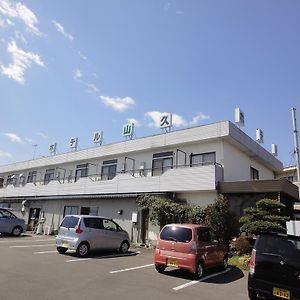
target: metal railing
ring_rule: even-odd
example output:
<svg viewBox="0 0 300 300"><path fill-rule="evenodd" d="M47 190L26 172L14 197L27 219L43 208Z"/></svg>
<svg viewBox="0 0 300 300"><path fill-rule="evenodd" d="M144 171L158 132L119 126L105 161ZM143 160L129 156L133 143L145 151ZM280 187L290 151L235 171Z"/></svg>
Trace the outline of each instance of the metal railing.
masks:
<svg viewBox="0 0 300 300"><path fill-rule="evenodd" d="M64 172L63 176L59 176L55 175L53 179L49 181L45 181L45 177L38 179L31 182L27 182L27 180L22 180L22 182L18 182L17 180L10 184L6 184L0 185L0 189L9 186L19 187L23 187L28 184L32 184L36 186L39 185L44 185L51 184L51 182L56 181L62 184L66 184L79 182L83 178L88 178L92 181L100 181L113 180L117 175L124 174L128 174L135 178L148 177L160 176L170 169L179 169L197 167L212 165L218 166L222 171L224 167L220 164L215 162L207 162L205 163L189 164L179 165L165 166L158 168L145 168L122 170L109 174L104 174L100 172L93 173L86 176L81 176L81 177L73 175L66 176L66 172Z"/></svg>

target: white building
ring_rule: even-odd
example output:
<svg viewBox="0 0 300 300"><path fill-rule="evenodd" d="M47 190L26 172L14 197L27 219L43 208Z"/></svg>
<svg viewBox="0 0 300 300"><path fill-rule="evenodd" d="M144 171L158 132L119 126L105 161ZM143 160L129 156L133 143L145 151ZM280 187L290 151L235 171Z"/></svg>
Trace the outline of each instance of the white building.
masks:
<svg viewBox="0 0 300 300"><path fill-rule="evenodd" d="M232 207L238 214L257 199L257 195L274 194L276 198L285 199L289 203L295 201L295 186L286 180L275 180L275 173L283 170L281 162L231 122L225 121L212 124L155 135L47 157L8 165L0 166L0 205L10 207L21 215L32 227L42 216L45 220L44 228L51 226L56 230L65 214L97 214L113 218L125 229L131 233L133 240L154 239L158 229L151 226L147 212L139 212L136 203L137 196L147 193L160 195L169 198L183 199L192 204L205 205L212 203L219 192L229 196L232 202Z"/></svg>

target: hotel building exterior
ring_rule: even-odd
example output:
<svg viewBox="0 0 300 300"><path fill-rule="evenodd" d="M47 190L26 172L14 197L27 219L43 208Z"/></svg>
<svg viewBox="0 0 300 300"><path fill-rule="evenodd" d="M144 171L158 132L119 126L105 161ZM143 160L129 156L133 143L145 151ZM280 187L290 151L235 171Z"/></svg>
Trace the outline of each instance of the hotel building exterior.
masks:
<svg viewBox="0 0 300 300"><path fill-rule="evenodd" d="M38 221L43 221L44 231L56 230L65 214L91 214L111 217L129 232L133 241L153 240L160 229L151 225L147 211L139 211L135 198L146 193L168 198L185 200L189 204L206 205L213 203L218 194L224 194L230 201L231 207L238 215L242 215L244 209L263 197L275 198L285 202L289 211L297 198L297 187L287 180L283 179L275 180L277 173L281 172L283 167L280 161L230 121L225 121L217 123L154 135L57 155L0 166L0 205L11 208L28 222L30 228L35 227Z"/></svg>

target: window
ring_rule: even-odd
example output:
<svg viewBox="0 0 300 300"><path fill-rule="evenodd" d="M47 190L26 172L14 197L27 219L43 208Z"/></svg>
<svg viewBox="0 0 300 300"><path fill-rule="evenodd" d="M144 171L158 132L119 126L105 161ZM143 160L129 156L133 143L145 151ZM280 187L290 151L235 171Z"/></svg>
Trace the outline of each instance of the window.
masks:
<svg viewBox="0 0 300 300"><path fill-rule="evenodd" d="M252 167L250 167L250 179L253 180L259 180L259 171L256 169Z"/></svg>
<svg viewBox="0 0 300 300"><path fill-rule="evenodd" d="M6 183L7 185L12 184L14 184L16 181L16 176L13 174L9 175L8 175Z"/></svg>
<svg viewBox="0 0 300 300"><path fill-rule="evenodd" d="M101 180L109 180L113 179L116 175L117 165L117 161L115 158L114 160L104 161L103 164L101 172Z"/></svg>
<svg viewBox="0 0 300 300"><path fill-rule="evenodd" d="M3 188L4 182L4 178L0 178L0 188Z"/></svg>
<svg viewBox="0 0 300 300"><path fill-rule="evenodd" d="M84 218L84 225L89 228L102 229L104 229L103 224L103 220L100 218Z"/></svg>
<svg viewBox="0 0 300 300"><path fill-rule="evenodd" d="M76 182L79 178L83 177L87 177L88 175L88 164L81 164L76 166L75 181Z"/></svg>
<svg viewBox="0 0 300 300"><path fill-rule="evenodd" d="M81 215L86 215L97 216L98 214L98 207L81 207L80 212Z"/></svg>
<svg viewBox="0 0 300 300"><path fill-rule="evenodd" d="M0 208L10 208L10 204L8 203L0 203Z"/></svg>
<svg viewBox="0 0 300 300"><path fill-rule="evenodd" d="M6 210L0 210L0 218L12 219L16 219L17 217L12 213Z"/></svg>
<svg viewBox="0 0 300 300"><path fill-rule="evenodd" d="M31 171L28 173L27 182L28 183L34 183L36 182L37 172L38 171Z"/></svg>
<svg viewBox="0 0 300 300"><path fill-rule="evenodd" d="M79 221L79 218L78 217L70 216L65 218L64 217L63 223L62 221L61 227L70 228L75 228L77 225Z"/></svg>
<svg viewBox="0 0 300 300"><path fill-rule="evenodd" d="M65 205L64 210L63 216L68 215L77 215L79 211L79 207L77 206L66 206Z"/></svg>
<svg viewBox="0 0 300 300"><path fill-rule="evenodd" d="M44 184L47 184L54 179L54 175L55 169L47 169L44 177Z"/></svg>
<svg viewBox="0 0 300 300"><path fill-rule="evenodd" d="M152 176L157 176L162 174L167 170L172 168L173 166L173 152L169 151L170 152L165 152L153 154L152 167Z"/></svg>
<svg viewBox="0 0 300 300"><path fill-rule="evenodd" d="M208 152L210 153L193 154L193 152L190 156L190 163L191 167L194 166L201 165L199 166L214 164L216 161L216 153L214 152Z"/></svg>
<svg viewBox="0 0 300 300"><path fill-rule="evenodd" d="M192 237L192 231L190 228L186 228L173 226L165 226L160 235L160 239L170 241L180 242L187 243L191 241Z"/></svg>
<svg viewBox="0 0 300 300"><path fill-rule="evenodd" d="M104 229L108 230L117 231L118 231L118 227L119 227L116 223L111 220L105 219L103 219L103 225Z"/></svg>

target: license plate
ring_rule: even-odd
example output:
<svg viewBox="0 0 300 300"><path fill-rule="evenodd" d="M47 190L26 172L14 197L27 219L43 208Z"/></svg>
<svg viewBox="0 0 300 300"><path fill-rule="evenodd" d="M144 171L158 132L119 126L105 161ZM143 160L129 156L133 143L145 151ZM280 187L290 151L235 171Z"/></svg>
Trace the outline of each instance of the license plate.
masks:
<svg viewBox="0 0 300 300"><path fill-rule="evenodd" d="M173 267L178 267L178 264L176 260L174 260L168 259L167 264L168 266Z"/></svg>
<svg viewBox="0 0 300 300"><path fill-rule="evenodd" d="M284 299L290 299L290 291L288 290L277 288L274 287L273 290L273 295Z"/></svg>
<svg viewBox="0 0 300 300"><path fill-rule="evenodd" d="M68 246L69 246L67 242L63 242L62 247L68 248Z"/></svg>

